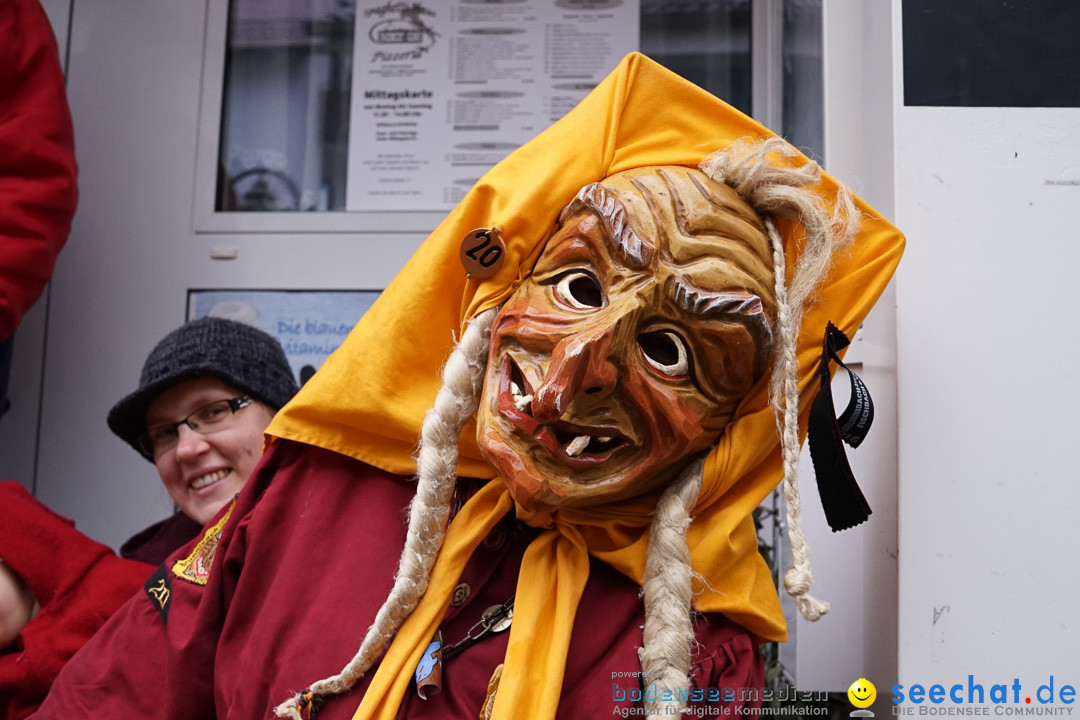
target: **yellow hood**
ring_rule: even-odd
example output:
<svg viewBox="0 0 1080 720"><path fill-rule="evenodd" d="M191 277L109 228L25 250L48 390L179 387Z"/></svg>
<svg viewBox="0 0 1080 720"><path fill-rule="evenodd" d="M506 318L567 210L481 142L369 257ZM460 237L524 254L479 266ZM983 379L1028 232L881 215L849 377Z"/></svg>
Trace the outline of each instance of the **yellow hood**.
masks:
<svg viewBox="0 0 1080 720"><path fill-rule="evenodd" d="M581 187L616 172L645 165L698 165L704 156L741 138L773 136L768 130L725 103L641 55L631 54L569 114L490 170L431 235L358 324L341 347L273 421L269 434L330 449L397 474L412 474L422 420L438 392L440 370L466 320L504 300L531 270L562 209ZM763 639L784 639L786 630L771 576L759 555L751 512L782 478L779 442L765 376L746 397L733 421L707 459L701 491L687 538L693 567L709 584L694 602L698 610L722 612ZM851 337L884 288L898 263L904 243L900 232L857 198L862 224L853 246L841 253L805 313L798 344L802 427L809 409L825 325L829 320ZM590 512L565 513L561 521L591 553L640 583L644 567L649 507L645 498ZM507 248L505 265L489 280L467 279L458 258L461 239L470 229L501 225ZM495 474L478 450L472 421L461 434L459 475L490 479ZM789 269L795 266L801 232L796 222L781 222ZM825 174L815 190L830 205L838 184ZM489 484L489 509L510 507ZM446 544L473 542L460 527L455 540L453 524ZM798 166L808 161L801 154L789 161ZM440 592L434 579L428 593Z"/></svg>

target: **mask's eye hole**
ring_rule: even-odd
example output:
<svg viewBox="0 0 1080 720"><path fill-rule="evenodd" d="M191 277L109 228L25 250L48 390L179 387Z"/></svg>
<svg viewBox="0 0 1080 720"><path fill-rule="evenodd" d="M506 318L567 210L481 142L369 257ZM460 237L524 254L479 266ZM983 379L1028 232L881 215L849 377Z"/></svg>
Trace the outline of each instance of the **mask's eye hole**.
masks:
<svg viewBox="0 0 1080 720"><path fill-rule="evenodd" d="M639 336L638 343L643 357L647 364L663 376L674 379L681 379L689 376L690 368L690 356L684 340L674 332L668 331L650 331Z"/></svg>
<svg viewBox="0 0 1080 720"><path fill-rule="evenodd" d="M602 307L604 302L603 292L597 280L590 274L580 271L572 271L563 275L554 286L554 296L562 304L577 310L584 310Z"/></svg>

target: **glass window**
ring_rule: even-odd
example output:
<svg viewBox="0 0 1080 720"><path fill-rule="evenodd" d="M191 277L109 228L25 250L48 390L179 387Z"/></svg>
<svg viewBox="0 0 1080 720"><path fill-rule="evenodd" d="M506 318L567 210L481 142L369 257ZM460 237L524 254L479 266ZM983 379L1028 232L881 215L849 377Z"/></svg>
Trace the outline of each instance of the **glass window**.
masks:
<svg viewBox="0 0 1080 720"><path fill-rule="evenodd" d="M731 0L707 3L672 0L641 0L640 48L642 52L687 79L748 114L751 110L751 0Z"/></svg>
<svg viewBox="0 0 1080 720"><path fill-rule="evenodd" d="M221 113L217 148L201 156L200 163L216 163L216 181L205 169L199 177L206 209L212 186L214 212L357 211L374 214L446 212L487 168L570 109L628 50L637 49L745 112L768 106L766 122L803 150L819 157L822 140L821 0L588 0L457 1L450 3L399 3L386 0L213 0L212 7L226 41L222 60ZM201 225L202 230L244 229L249 225L223 223ZM280 218L255 221L268 229L284 229ZM286 222L305 227L311 216ZM566 68L554 60L574 60Z"/></svg>
<svg viewBox="0 0 1080 720"><path fill-rule="evenodd" d="M354 15L353 0L233 0L230 4L217 187L215 206L218 211L320 211L344 209L352 68Z"/></svg>
<svg viewBox="0 0 1080 720"><path fill-rule="evenodd" d="M822 0L784 0L782 28L782 128L778 130L795 146L820 162L823 157L823 103Z"/></svg>

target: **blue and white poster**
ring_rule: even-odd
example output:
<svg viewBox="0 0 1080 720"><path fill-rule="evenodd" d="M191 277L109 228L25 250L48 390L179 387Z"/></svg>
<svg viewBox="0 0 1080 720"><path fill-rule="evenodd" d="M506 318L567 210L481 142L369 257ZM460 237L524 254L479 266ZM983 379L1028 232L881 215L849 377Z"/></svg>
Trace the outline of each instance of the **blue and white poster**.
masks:
<svg viewBox="0 0 1080 720"><path fill-rule="evenodd" d="M188 291L188 320L209 316L223 317L247 323L263 330L278 339L299 382L303 384L342 343L355 324L381 293L376 290L341 291L327 290L193 290Z"/></svg>

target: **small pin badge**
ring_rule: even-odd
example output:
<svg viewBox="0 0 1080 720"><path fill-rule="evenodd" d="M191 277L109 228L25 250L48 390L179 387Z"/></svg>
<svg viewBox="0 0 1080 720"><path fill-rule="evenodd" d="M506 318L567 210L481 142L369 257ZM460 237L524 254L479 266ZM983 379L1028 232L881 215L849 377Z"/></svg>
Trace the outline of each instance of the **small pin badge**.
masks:
<svg viewBox="0 0 1080 720"><path fill-rule="evenodd" d="M417 692L421 699L426 700L442 691L442 668L443 662L442 649L443 645L441 631L437 631L435 636L426 649L417 666L414 675Z"/></svg>
<svg viewBox="0 0 1080 720"><path fill-rule="evenodd" d="M468 276L483 279L493 276L502 266L505 256L505 245L501 237L501 225L491 228L477 228L466 234L462 241L460 248L460 260Z"/></svg>
<svg viewBox="0 0 1080 720"><path fill-rule="evenodd" d="M495 605L487 608L482 615L482 623L489 632L500 633L511 627L513 615L513 609L512 605L502 604L504 605Z"/></svg>

